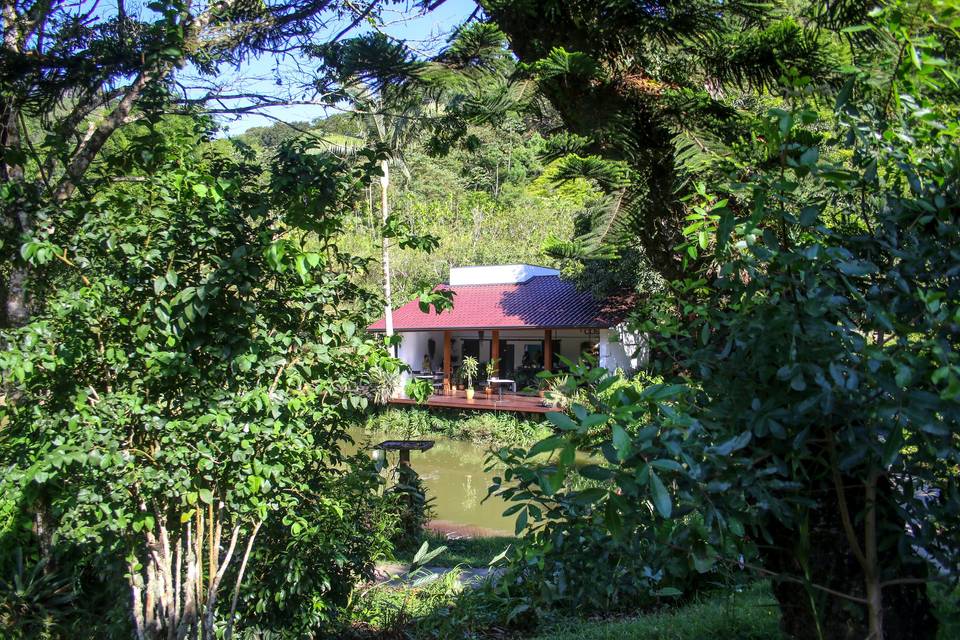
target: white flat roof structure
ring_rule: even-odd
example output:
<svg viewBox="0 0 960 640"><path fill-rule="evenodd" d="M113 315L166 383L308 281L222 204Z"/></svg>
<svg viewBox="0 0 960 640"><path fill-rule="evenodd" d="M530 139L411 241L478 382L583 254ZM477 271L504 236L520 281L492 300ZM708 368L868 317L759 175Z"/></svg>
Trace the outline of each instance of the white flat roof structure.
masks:
<svg viewBox="0 0 960 640"><path fill-rule="evenodd" d="M509 265L497 265L454 267L450 269L449 285L454 286L497 284L518 284L528 281L531 277L542 276L559 276L559 270L532 265L522 264L511 264Z"/></svg>

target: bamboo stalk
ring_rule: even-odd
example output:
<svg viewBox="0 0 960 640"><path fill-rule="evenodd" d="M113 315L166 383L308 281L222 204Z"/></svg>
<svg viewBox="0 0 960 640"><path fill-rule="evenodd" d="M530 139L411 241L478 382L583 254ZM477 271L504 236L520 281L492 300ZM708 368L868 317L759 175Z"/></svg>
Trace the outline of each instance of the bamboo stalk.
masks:
<svg viewBox="0 0 960 640"><path fill-rule="evenodd" d="M202 633L203 640L215 640L214 625L215 610L219 586L225 572L229 565L235 550L240 530L240 524L233 527L230 543L214 579L208 592L206 601L204 604L204 611Z"/></svg>
<svg viewBox="0 0 960 640"><path fill-rule="evenodd" d="M224 640L232 640L233 625L238 601L240 588L255 539L263 522L258 520L248 540L234 588L231 604Z"/></svg>
<svg viewBox="0 0 960 640"><path fill-rule="evenodd" d="M204 535L204 519L202 509L197 509L197 526L194 541L195 546L194 559L197 568L197 572L195 585L196 591L196 601L198 605L203 602L203 550L202 550Z"/></svg>
<svg viewBox="0 0 960 640"><path fill-rule="evenodd" d="M143 605L143 592L141 576L135 569L134 562L128 563L129 579L131 590L131 602L134 631L136 640L145 640L145 625Z"/></svg>
<svg viewBox="0 0 960 640"><path fill-rule="evenodd" d="M174 568L174 593L172 618L174 622L169 628L168 635L168 640L176 640L181 618L181 603L182 571L183 531L178 534L176 541Z"/></svg>
<svg viewBox="0 0 960 640"><path fill-rule="evenodd" d="M213 577L217 570L217 554L218 550L216 545L215 534L213 504L212 499L208 506L208 520L209 538L208 561L210 586L212 587Z"/></svg>

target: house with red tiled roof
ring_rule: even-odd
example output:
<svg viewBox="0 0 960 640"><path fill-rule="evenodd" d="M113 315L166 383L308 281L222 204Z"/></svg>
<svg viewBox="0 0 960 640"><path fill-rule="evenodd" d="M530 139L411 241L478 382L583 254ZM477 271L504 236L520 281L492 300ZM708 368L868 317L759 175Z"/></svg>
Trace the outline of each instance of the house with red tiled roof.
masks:
<svg viewBox="0 0 960 640"><path fill-rule="evenodd" d="M392 312L393 330L402 338L397 354L411 369L405 376L431 380L437 389L430 403L442 406L470 405L479 408L510 409L525 395L534 397L521 405L540 406L535 393L539 380L536 374L542 370L557 371L567 367L564 361L576 363L586 354L592 354L603 368L633 370L645 356L645 342L638 336L623 330L623 322L631 306L628 298L599 300L561 277L558 270L526 264L451 267L449 282L438 286L453 292L453 310L423 312L415 299ZM461 362L469 355L480 363L479 386L486 391L467 403L465 390L456 389L462 382L457 375ZM370 332L386 332L386 319L382 318L368 327ZM493 375L487 375L487 363L492 362Z"/></svg>

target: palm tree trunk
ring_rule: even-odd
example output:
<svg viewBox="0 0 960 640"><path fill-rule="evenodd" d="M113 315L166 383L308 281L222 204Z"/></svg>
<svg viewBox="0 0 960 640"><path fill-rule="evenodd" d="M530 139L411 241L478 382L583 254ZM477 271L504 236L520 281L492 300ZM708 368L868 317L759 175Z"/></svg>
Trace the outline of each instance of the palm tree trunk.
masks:
<svg viewBox="0 0 960 640"><path fill-rule="evenodd" d="M386 335L390 337L394 334L392 310L392 296L389 245L389 238L382 232L382 262L384 278L385 312ZM389 186L389 163L386 159L381 162L382 175L380 179L381 189L381 205L382 221L385 229L389 216L388 190Z"/></svg>

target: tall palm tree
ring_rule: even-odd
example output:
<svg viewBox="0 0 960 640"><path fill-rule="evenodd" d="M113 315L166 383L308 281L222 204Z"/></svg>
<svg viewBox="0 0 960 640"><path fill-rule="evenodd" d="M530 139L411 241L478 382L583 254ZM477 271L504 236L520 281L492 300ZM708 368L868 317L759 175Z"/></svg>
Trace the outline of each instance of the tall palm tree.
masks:
<svg viewBox="0 0 960 640"><path fill-rule="evenodd" d="M391 213L390 200L391 168L398 169L409 181L411 174L403 152L419 131L416 126L424 109L424 101L417 98L403 95L390 97L385 90L375 91L367 90L355 95L354 104L357 108L357 116L362 124L364 137L369 145L377 147L384 155L380 162L381 175L379 179L381 194L380 208L382 226L381 231L381 260L384 281L385 315L386 333L388 337L394 334L392 307L392 278L390 262L391 236L387 231Z"/></svg>

